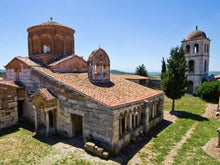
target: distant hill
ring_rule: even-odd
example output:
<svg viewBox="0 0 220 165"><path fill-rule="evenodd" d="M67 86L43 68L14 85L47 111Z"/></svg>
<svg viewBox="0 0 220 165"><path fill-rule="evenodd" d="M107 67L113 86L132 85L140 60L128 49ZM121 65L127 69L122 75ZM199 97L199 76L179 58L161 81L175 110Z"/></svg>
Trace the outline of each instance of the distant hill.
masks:
<svg viewBox="0 0 220 165"><path fill-rule="evenodd" d="M134 73L129 72L125 72L117 70L110 70L110 73L115 74L125 74L134 75Z"/></svg>
<svg viewBox="0 0 220 165"><path fill-rule="evenodd" d="M2 69L0 69L0 77L3 77L4 76L6 71Z"/></svg>

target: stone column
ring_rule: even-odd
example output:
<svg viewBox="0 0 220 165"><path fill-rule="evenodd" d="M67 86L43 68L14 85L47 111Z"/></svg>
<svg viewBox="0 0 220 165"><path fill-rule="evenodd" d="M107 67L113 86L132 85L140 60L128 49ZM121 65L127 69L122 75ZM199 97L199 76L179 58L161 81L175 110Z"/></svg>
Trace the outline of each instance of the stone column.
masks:
<svg viewBox="0 0 220 165"><path fill-rule="evenodd" d="M38 126L37 114L37 110L34 104L33 107L35 115L35 132L37 132Z"/></svg>
<svg viewBox="0 0 220 165"><path fill-rule="evenodd" d="M219 128L216 130L218 134L218 146L216 147L220 147L220 128Z"/></svg>
<svg viewBox="0 0 220 165"><path fill-rule="evenodd" d="M132 112L129 112L129 116L130 124L130 129L134 129L132 127Z"/></svg>
<svg viewBox="0 0 220 165"><path fill-rule="evenodd" d="M145 107L143 110L143 114L145 117L144 116L145 121L143 121L144 123L144 129L146 135L149 131L149 119L150 115L149 110L150 112L149 107L150 106L148 101L146 99L145 104L144 108Z"/></svg>
<svg viewBox="0 0 220 165"><path fill-rule="evenodd" d="M46 115L46 135L48 138L49 130L49 115L47 110Z"/></svg>
<svg viewBox="0 0 220 165"><path fill-rule="evenodd" d="M119 135L122 135L122 129L121 116L119 119Z"/></svg>

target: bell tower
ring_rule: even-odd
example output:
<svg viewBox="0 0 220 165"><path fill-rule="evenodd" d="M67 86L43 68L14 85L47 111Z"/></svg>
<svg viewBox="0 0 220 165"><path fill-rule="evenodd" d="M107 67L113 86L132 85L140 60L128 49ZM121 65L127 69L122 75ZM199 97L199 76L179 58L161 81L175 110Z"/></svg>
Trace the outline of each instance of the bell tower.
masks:
<svg viewBox="0 0 220 165"><path fill-rule="evenodd" d="M182 42L182 46L185 51L185 53L187 64L187 78L189 82L188 91L188 93L192 94L196 94L197 87L201 86L201 85L203 81L207 80L209 71L209 61L210 43L211 39L207 38L205 32L198 30L198 28L196 25L196 30L190 33L189 34L186 39L185 38Z"/></svg>
<svg viewBox="0 0 220 165"><path fill-rule="evenodd" d="M110 81L110 62L109 58L107 54L103 49L100 48L92 52L88 59L88 77L90 81L95 82L99 82Z"/></svg>

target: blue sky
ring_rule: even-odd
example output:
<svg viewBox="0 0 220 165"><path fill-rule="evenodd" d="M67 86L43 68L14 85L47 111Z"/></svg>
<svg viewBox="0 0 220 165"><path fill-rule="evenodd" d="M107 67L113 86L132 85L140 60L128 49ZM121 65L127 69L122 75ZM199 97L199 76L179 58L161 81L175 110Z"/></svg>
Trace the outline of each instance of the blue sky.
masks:
<svg viewBox="0 0 220 165"><path fill-rule="evenodd" d="M220 64L219 66L220 57L220 1L216 0L209 1L205 0L154 0L150 1L146 0L57 0L17 0L11 1L5 0L1 0L0 11L0 20L1 24L0 29L1 33L0 42L0 70L12 59L17 56L28 56L27 33L26 29L31 26L46 22L51 16L57 22L75 29L75 53L87 60L91 52L99 47L104 48L110 57L111 63L111 69L116 69L124 71L134 71L137 66L144 63L148 71L161 71L161 57L169 58L170 49L175 46L180 45L180 41L187 37L190 32L195 30L195 26L198 25L199 30L203 30L211 40L210 51L210 71L220 71Z"/></svg>

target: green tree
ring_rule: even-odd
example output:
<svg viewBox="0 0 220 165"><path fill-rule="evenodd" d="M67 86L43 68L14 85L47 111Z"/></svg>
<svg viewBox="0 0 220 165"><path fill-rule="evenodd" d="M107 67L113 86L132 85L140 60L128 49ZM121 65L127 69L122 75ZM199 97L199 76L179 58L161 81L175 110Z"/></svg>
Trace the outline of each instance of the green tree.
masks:
<svg viewBox="0 0 220 165"><path fill-rule="evenodd" d="M183 49L181 46L180 49L177 45L177 47L173 48L170 53L170 57L167 61L167 69L165 73L163 75L162 84L162 88L165 94L168 98L172 99L172 111L174 111L175 105L175 99L180 99L186 93L186 89L188 82L187 83L186 68L186 63L185 54Z"/></svg>
<svg viewBox="0 0 220 165"><path fill-rule="evenodd" d="M146 68L144 64L140 65L136 68L135 74L143 76L148 77L148 73Z"/></svg>
<svg viewBox="0 0 220 165"><path fill-rule="evenodd" d="M206 99L213 100L217 101L219 99L220 89L220 81L216 80L217 81L203 82L202 84L197 90L198 95L201 96Z"/></svg>
<svg viewBox="0 0 220 165"><path fill-rule="evenodd" d="M163 75L166 71L166 64L163 56L161 63L162 61L162 65L161 68L162 66L161 71L161 81L163 79Z"/></svg>

